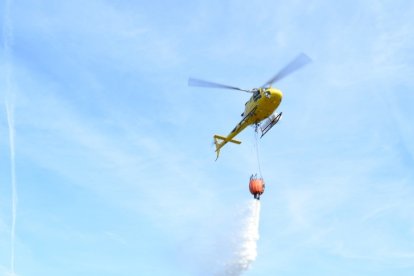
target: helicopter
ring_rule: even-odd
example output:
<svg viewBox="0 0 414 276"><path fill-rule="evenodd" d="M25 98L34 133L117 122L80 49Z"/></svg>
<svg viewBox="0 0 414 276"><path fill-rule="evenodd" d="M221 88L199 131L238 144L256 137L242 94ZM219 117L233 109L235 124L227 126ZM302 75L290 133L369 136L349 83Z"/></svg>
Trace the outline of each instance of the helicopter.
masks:
<svg viewBox="0 0 414 276"><path fill-rule="evenodd" d="M248 126L253 125L257 133L260 129L261 134L260 138L262 138L272 127L278 123L282 116L282 112L276 114L275 111L281 103L283 95L281 90L272 87L273 84L279 81L288 75L301 68L311 62L311 60L305 53L300 53L289 63L268 81L260 87L248 90L233 86L194 78L189 78L188 85L192 86L214 88L235 90L253 94L245 104L244 112L241 114L242 119L226 137L219 135L214 135L214 143L216 147L215 151L217 155L216 160L218 159L221 148L229 142L237 144L241 144L241 141L233 139L236 136Z"/></svg>

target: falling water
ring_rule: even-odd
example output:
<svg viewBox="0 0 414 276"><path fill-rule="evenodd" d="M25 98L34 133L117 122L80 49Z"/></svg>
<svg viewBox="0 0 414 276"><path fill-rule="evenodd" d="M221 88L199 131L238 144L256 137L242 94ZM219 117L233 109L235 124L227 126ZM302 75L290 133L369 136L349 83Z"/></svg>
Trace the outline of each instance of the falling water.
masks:
<svg viewBox="0 0 414 276"><path fill-rule="evenodd" d="M248 270L253 262L257 256L257 242L259 239L259 230L260 208L260 201L256 200L251 200L248 205L248 211L243 225L242 226L240 234L237 238L237 242L234 246L234 253L231 261L227 263L224 275L231 276L237 276L241 275L244 271Z"/></svg>

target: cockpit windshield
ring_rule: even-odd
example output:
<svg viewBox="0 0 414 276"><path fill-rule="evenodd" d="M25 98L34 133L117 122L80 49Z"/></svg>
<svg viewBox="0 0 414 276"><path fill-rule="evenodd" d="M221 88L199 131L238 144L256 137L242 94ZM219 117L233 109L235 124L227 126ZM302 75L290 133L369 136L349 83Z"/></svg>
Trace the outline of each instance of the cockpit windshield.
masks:
<svg viewBox="0 0 414 276"><path fill-rule="evenodd" d="M261 98L261 95L260 90L258 90L254 92L253 97L254 101L256 101Z"/></svg>

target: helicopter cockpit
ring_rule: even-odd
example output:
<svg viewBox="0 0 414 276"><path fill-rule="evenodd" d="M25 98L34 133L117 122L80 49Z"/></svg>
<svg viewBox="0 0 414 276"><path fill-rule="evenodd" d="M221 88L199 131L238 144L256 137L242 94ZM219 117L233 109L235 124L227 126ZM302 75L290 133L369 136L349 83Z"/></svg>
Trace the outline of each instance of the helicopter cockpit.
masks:
<svg viewBox="0 0 414 276"><path fill-rule="evenodd" d="M255 102L259 99L261 98L261 90L263 89L255 89L253 93L253 99Z"/></svg>

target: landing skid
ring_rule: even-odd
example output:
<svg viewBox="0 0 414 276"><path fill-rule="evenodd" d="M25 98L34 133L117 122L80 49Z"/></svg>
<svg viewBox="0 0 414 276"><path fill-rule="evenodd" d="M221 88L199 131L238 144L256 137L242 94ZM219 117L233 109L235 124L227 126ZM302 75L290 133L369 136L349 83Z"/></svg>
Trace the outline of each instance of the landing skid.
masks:
<svg viewBox="0 0 414 276"><path fill-rule="evenodd" d="M276 125L281 118L282 114L282 112L278 113L280 114L275 115L273 114L269 117L268 118L264 124L260 126L260 129L262 133L260 137L261 138L275 125ZM256 124L256 133L258 130L259 124Z"/></svg>

